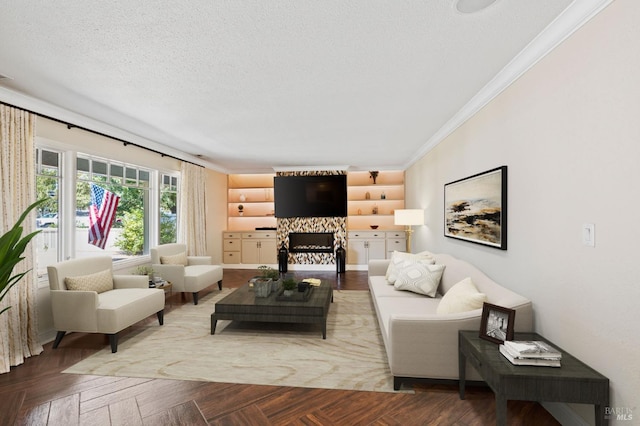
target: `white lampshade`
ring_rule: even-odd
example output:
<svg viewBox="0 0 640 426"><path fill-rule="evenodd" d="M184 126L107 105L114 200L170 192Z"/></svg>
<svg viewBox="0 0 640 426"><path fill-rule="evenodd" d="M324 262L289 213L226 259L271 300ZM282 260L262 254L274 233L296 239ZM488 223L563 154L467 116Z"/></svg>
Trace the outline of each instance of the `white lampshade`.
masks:
<svg viewBox="0 0 640 426"><path fill-rule="evenodd" d="M402 209L400 210L395 210L394 217L394 225L424 225L424 209Z"/></svg>

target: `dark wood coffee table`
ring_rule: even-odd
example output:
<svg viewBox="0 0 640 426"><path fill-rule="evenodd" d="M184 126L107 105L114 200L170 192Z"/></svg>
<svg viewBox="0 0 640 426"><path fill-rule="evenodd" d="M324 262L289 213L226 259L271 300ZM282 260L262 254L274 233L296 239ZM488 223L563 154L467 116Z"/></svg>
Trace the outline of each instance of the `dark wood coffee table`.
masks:
<svg viewBox="0 0 640 426"><path fill-rule="evenodd" d="M216 325L218 320L226 320L285 323L319 323L322 327L322 337L326 340L326 322L330 304L333 300L333 289L331 283L323 280L319 286L314 287L308 300L304 301L280 301L276 300L277 293L273 293L265 298L256 298L252 288L247 283L219 301L215 305L215 312L211 314L211 335L215 334Z"/></svg>
<svg viewBox="0 0 640 426"><path fill-rule="evenodd" d="M546 341L562 352L561 367L521 366L514 365L501 354L497 344L479 338L479 331L459 331L459 385L460 399L464 399L466 366L468 360L495 393L496 405L496 424L500 426L507 424L507 400L521 400L545 402L569 402L595 405L595 425L605 425L608 421L605 410L609 403L609 380L604 376L536 333L515 333L514 340L539 340Z"/></svg>

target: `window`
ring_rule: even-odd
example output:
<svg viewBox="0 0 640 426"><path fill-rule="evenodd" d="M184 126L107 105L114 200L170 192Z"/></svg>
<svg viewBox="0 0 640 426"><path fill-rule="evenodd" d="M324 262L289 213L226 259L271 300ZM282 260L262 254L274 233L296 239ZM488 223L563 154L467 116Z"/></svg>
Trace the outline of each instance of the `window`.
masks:
<svg viewBox="0 0 640 426"><path fill-rule="evenodd" d="M46 274L46 265L61 261L59 222L59 192L61 177L61 153L46 149L36 149L36 199L48 199L36 210L36 226L41 232L35 237L36 255L38 267L38 275Z"/></svg>
<svg viewBox="0 0 640 426"><path fill-rule="evenodd" d="M79 153L77 159L76 182L76 257L94 256L97 252L108 253L116 260L137 256L148 253L151 243L149 238L150 220L150 181L151 171L135 166L104 159L86 156ZM120 197L117 208L113 225L108 234L108 238L104 250L88 242L89 238L91 198L91 183Z"/></svg>
<svg viewBox="0 0 640 426"><path fill-rule="evenodd" d="M160 244L173 243L177 242L177 205L178 183L178 177L166 174L162 174L161 178L160 195L160 223L159 229L160 233L159 238Z"/></svg>

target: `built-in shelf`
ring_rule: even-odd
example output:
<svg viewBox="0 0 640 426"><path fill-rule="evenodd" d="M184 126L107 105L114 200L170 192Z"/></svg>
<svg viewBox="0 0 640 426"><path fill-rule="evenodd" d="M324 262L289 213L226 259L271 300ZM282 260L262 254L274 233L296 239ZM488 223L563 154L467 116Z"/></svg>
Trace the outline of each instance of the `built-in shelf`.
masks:
<svg viewBox="0 0 640 426"><path fill-rule="evenodd" d="M397 230L402 228L394 224L394 211L405 207L404 176L404 171L379 171L375 185L368 171L347 172L348 217L347 222L348 229L353 230L370 229L370 225L378 225L380 230ZM233 174L228 176L228 193L227 230L231 231L246 230L253 230L259 227L277 227L277 221L274 215L275 209L274 201L273 182L275 174ZM243 211L241 215L238 206L243 205ZM373 213L376 208L378 213Z"/></svg>
<svg viewBox="0 0 640 426"><path fill-rule="evenodd" d="M231 231L240 230L253 230L259 227L276 227L276 220L274 214L274 204L273 181L275 174L233 174L228 176L228 194L227 229ZM239 208L239 206L244 206L241 214Z"/></svg>
<svg viewBox="0 0 640 426"><path fill-rule="evenodd" d="M404 187L404 171L379 171L375 185L369 171L362 172L349 172L347 176L348 192L348 230L357 230L371 229L370 225L377 225L379 230L395 230L403 228L394 224L394 210L403 209L405 196Z"/></svg>

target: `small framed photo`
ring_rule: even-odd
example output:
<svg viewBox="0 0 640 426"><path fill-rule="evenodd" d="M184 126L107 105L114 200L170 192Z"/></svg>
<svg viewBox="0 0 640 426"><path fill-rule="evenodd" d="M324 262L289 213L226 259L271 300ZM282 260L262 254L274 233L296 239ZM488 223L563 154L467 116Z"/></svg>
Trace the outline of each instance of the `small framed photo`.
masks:
<svg viewBox="0 0 640 426"><path fill-rule="evenodd" d="M484 302L481 320L481 324L479 337L492 342L500 344L507 340L513 340L514 332L515 310Z"/></svg>

